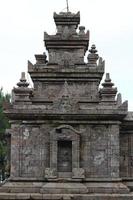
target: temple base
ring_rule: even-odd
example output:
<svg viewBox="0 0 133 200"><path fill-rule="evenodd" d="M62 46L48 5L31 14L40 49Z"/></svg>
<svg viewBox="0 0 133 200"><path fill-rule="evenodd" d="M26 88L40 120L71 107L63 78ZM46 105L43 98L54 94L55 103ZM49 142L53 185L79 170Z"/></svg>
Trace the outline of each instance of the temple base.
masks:
<svg viewBox="0 0 133 200"><path fill-rule="evenodd" d="M36 181L32 182L24 181L18 182L20 181L8 181L0 187L0 199L4 200L9 199L13 199L11 200L18 199L33 199L58 200L63 200L61 199L68 200L74 199L77 200L109 200L133 200L133 194L126 185L121 182L72 182L49 182L51 183L46 182Z"/></svg>

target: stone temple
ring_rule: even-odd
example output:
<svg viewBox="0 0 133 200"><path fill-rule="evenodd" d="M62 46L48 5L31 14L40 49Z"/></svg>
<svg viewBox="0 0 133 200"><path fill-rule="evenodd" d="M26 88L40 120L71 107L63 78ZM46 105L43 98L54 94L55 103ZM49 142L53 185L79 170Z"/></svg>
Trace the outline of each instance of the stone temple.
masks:
<svg viewBox="0 0 133 200"><path fill-rule="evenodd" d="M100 87L100 85L104 72L105 63L98 53L95 45L90 46L87 56L87 62L83 61L89 45L89 31L86 32L84 26L78 26L80 22L80 13L62 12L58 14L54 13L54 19L56 26L58 32L54 35L48 35L45 31L44 36L45 46L49 55L47 57L45 53L35 55L36 61L34 65L29 61L28 64L28 71L33 82L33 88L29 88L24 74L23 72L19 82L12 92L12 104L5 112L10 120L11 126L7 131L11 136L11 157L10 162L11 168L10 173L10 177L0 188L0 199L34 199L57 200L67 199L82 200L133 200L133 113L128 111L128 106L127 101L122 102L121 94L117 93L117 89L112 82L109 73L106 74L105 79Z"/></svg>

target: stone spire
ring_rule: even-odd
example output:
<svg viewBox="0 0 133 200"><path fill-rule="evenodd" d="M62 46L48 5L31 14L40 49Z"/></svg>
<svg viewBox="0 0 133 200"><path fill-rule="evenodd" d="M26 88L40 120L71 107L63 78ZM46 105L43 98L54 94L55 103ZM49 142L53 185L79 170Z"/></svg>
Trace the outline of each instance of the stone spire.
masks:
<svg viewBox="0 0 133 200"><path fill-rule="evenodd" d="M30 102L30 98L32 91L32 89L27 87L29 86L29 84L26 79L25 76L25 72L23 72L22 71L20 80L17 84L18 87L13 89L12 93L13 99L13 103L20 103L24 102L29 104L31 101Z"/></svg>
<svg viewBox="0 0 133 200"><path fill-rule="evenodd" d="M101 101L104 102L113 102L115 101L115 97L117 92L117 88L113 87L114 85L115 84L111 82L110 75L109 73L106 73L106 77L104 83L102 83L103 88L101 90L100 88Z"/></svg>
<svg viewBox="0 0 133 200"><path fill-rule="evenodd" d="M67 12L69 12L69 5L68 0L66 0L67 8Z"/></svg>
<svg viewBox="0 0 133 200"><path fill-rule="evenodd" d="M26 79L25 76L25 72L22 72L21 75L20 82L17 83L17 85L19 88L22 87L28 87L29 85L29 84Z"/></svg>
<svg viewBox="0 0 133 200"><path fill-rule="evenodd" d="M92 48L88 51L90 52L87 58L88 59L88 63L90 67L94 67L97 66L97 61L99 57L98 53L97 55L97 50L95 45L94 44L90 47Z"/></svg>
<svg viewBox="0 0 133 200"><path fill-rule="evenodd" d="M118 106L121 106L122 102L122 97L121 93L118 93L117 96L117 102Z"/></svg>
<svg viewBox="0 0 133 200"><path fill-rule="evenodd" d="M112 88L113 85L114 87L114 83L111 82L110 75L109 73L106 73L106 77L104 83L102 83L102 86L105 88Z"/></svg>

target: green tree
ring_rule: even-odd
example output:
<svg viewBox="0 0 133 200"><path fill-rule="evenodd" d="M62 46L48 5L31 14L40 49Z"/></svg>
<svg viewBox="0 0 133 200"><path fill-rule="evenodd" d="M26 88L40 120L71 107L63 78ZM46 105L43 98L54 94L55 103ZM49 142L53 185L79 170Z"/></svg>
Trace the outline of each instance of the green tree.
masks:
<svg viewBox="0 0 133 200"><path fill-rule="evenodd" d="M4 113L4 104L5 106L10 103L10 95L8 94L4 94L3 89L2 87L0 90L0 175L1 175L0 179L5 179L5 170L6 166L7 150L7 146L5 132L6 128L9 128L10 126L7 118Z"/></svg>

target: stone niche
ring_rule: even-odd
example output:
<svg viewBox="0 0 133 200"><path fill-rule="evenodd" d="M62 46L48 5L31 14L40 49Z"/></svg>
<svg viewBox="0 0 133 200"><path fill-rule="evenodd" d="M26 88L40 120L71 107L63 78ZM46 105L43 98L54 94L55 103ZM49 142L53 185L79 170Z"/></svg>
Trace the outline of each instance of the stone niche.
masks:
<svg viewBox="0 0 133 200"><path fill-rule="evenodd" d="M46 168L45 171L45 178L51 178L49 179L60 178L68 178L79 179L84 178L84 171L80 166L80 132L73 128L72 126L68 125L63 125L56 128L55 128L51 131L50 132L50 168Z"/></svg>

